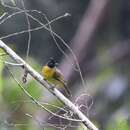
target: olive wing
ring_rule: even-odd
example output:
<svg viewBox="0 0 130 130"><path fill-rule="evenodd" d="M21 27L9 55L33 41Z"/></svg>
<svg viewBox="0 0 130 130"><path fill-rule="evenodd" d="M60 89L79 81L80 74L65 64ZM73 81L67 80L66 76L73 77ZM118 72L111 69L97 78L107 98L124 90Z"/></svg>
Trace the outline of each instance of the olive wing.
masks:
<svg viewBox="0 0 130 130"><path fill-rule="evenodd" d="M56 69L56 71L55 71L53 76L54 78L55 79L62 82L65 82L64 77L60 71L61 70Z"/></svg>

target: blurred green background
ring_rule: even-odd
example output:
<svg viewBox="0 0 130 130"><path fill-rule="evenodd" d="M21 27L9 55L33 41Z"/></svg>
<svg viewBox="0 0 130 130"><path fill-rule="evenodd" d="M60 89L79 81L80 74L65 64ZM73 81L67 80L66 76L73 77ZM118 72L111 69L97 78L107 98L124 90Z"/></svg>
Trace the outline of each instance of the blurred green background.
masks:
<svg viewBox="0 0 130 130"><path fill-rule="evenodd" d="M98 0L100 1L91 0L24 0L25 8L29 10L37 10L43 13L33 12L29 12L29 14L36 18L44 24L48 23L47 22L43 14L46 15L49 21L70 12L71 16L60 19L51 24L52 30L64 39L67 45L71 47L77 57L85 83L85 88L83 87L79 73L74 70L74 65L72 65L74 61L70 50L64 45L62 41L56 38L57 42L68 56L67 59L58 48L50 32L45 30L44 28L36 31L31 32L30 50L27 62L37 71L41 73L42 66L47 62L50 57L52 57L57 60L62 71L67 81L73 96L71 100L81 107L81 111L101 130L130 130L130 105L129 101L130 97L130 84L129 80L130 74L130 25L130 0L114 0L116 1L108 0ZM22 91L16 83L10 76L3 63L0 61L0 130L51 130L62 129L54 126L54 124L59 124L56 126L61 126L65 124L67 130L85 130L84 126L72 122L71 126L68 126L69 123L65 120L60 120L54 117L50 119L51 115L44 111L33 103L30 100ZM0 7L0 16L6 13L5 17L0 17L0 39L2 40L24 59L26 59L26 55L29 37L28 33L24 33L12 36L8 35L17 32L28 29L28 25L26 17L24 13L20 13L5 20L8 16L19 11L16 7L23 9L23 6L21 0L1 0ZM42 103L46 102L52 104L62 107L65 106L31 77L28 74L28 81L23 87L34 97ZM16 78L21 82L24 71L19 67L8 65L8 66ZM32 29L40 26L38 23L29 17L30 27ZM0 60L3 60L11 62L15 62L8 56L0 56ZM55 112L58 110L55 107L46 105L47 108ZM61 91L64 92L61 88L57 88ZM0 50L1 54L4 50Z"/></svg>

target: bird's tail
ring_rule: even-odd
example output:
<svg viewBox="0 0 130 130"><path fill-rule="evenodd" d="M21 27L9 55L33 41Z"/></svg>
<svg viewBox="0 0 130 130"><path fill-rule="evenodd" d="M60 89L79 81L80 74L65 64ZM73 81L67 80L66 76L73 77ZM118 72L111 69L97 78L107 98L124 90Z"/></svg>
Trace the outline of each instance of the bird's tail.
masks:
<svg viewBox="0 0 130 130"><path fill-rule="evenodd" d="M64 83L63 86L64 87L66 92L68 96L72 96L72 95L67 85Z"/></svg>

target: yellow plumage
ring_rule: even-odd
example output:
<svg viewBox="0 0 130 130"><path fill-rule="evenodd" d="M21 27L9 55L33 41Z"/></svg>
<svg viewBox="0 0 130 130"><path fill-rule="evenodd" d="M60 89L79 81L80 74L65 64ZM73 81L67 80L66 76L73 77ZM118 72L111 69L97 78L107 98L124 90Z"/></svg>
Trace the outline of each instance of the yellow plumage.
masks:
<svg viewBox="0 0 130 130"><path fill-rule="evenodd" d="M53 84L63 86L65 88L66 92L70 97L71 95L71 94L67 86L63 76L60 71L56 66L54 60L51 59L48 63L47 65L43 66L42 70L42 74L46 80Z"/></svg>
<svg viewBox="0 0 130 130"><path fill-rule="evenodd" d="M53 68L51 68L46 65L46 66L43 67L42 71L42 75L43 75L45 79L48 79L46 80L53 84L58 85L63 85L61 82L53 78L53 76L56 70L56 67L52 69Z"/></svg>

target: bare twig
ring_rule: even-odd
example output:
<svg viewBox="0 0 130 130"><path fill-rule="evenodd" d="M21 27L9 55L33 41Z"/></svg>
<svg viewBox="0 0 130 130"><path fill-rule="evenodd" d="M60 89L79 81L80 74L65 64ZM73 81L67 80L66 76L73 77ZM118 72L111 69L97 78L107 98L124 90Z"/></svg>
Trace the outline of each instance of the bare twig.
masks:
<svg viewBox="0 0 130 130"><path fill-rule="evenodd" d="M26 61L28 59L30 47L31 37L31 32L30 31L31 27L29 18L25 7L24 0L21 1L21 2L23 6L23 10L24 9L27 22L28 30L28 43L26 55Z"/></svg>
<svg viewBox="0 0 130 130"><path fill-rule="evenodd" d="M0 56L4 56L8 54L5 53L0 53Z"/></svg>
<svg viewBox="0 0 130 130"><path fill-rule="evenodd" d="M30 66L20 57L10 48L2 41L0 39L0 48L1 48L16 61L17 63L22 64L23 64L24 68L26 68L27 69L29 74L33 77L45 87L54 95L63 103L70 108L73 112L73 113L77 114L77 115L81 121L85 126L91 130L98 130L94 124L81 112L77 106L76 106L69 100L60 92L54 87L53 87L46 82L41 75L37 72Z"/></svg>
<svg viewBox="0 0 130 130"><path fill-rule="evenodd" d="M32 115L31 115L27 113L25 114L28 118L32 118L32 119L40 124L40 126L44 126L45 127L50 126L54 128L56 128L60 130L63 130L64 127L68 127L68 125L64 124L58 124L54 123L54 124L49 123L46 121L41 121ZM75 125L69 125L70 128L76 128L81 126Z"/></svg>
<svg viewBox="0 0 130 130"><path fill-rule="evenodd" d="M21 64L17 63L8 62L6 61L0 60L0 62L4 62L2 63L14 66L23 66L22 62Z"/></svg>
<svg viewBox="0 0 130 130"><path fill-rule="evenodd" d="M43 24L41 23L42 26L41 26L34 28L33 28L29 30L27 30L29 29L18 32L13 33L0 37L0 41L1 40L14 36L25 33L28 33L28 31L32 32L35 31L45 28L47 31L47 28L49 32L50 31L47 27L48 25L56 21L61 19L62 18L66 17L66 14L63 15L53 19L48 23L47 24ZM5 22L5 20L6 20L13 16L17 14L24 13L24 11L21 11L17 12L9 16L7 16L9 17L4 20L3 19L1 23L0 21L0 24ZM38 21L38 20L33 17L33 16L28 14L28 16L30 16L33 20ZM36 12L34 11L39 12L35 10L30 11L32 10L27 10L27 12L31 11L29 12ZM61 37L55 33L54 35L56 35L56 37L60 39Z"/></svg>
<svg viewBox="0 0 130 130"><path fill-rule="evenodd" d="M66 114L67 112L68 111L63 108L49 103L45 102L43 102L39 101L40 104L53 107L54 108L56 108L60 110L65 112ZM10 104L23 103L35 103L31 100L21 100L17 101L14 101Z"/></svg>
<svg viewBox="0 0 130 130"><path fill-rule="evenodd" d="M3 13L0 17L0 20L3 19L4 16L7 15L7 12Z"/></svg>

